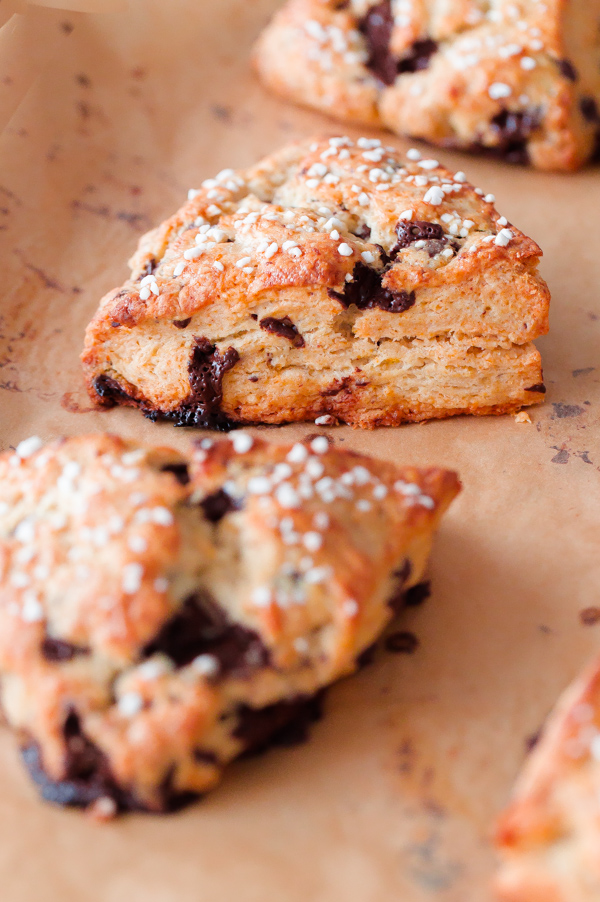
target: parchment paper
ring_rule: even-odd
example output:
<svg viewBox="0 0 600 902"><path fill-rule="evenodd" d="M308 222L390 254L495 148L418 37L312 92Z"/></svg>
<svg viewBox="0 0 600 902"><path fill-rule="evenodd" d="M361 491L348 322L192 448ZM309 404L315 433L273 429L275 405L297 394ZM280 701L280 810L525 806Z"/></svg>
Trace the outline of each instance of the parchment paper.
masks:
<svg viewBox="0 0 600 902"><path fill-rule="evenodd" d="M516 424L513 417L451 420L364 433L341 427L330 431L339 445L405 463L446 465L458 469L466 486L440 531L430 566L433 594L426 605L404 615L401 628L415 632L421 645L413 655L380 653L373 665L329 693L326 714L307 745L234 765L217 791L182 814L166 818L132 815L105 826L41 803L22 769L12 736L0 730L0 897L8 902L166 902L430 902L486 901L493 860L487 837L525 754L525 738L535 732L558 693L600 645L600 626L583 626L579 611L600 604L598 530L600 297L598 292L600 172L592 168L571 176L547 175L445 152L441 158L496 195L499 210L537 240L546 252L542 268L553 293L550 336L540 341L548 389L545 404L532 412L533 425ZM264 93L249 69L249 50L279 0L132 0L123 13L89 14L31 8L7 21L0 34L0 113L7 125L0 141L0 408L2 449L35 432L44 438L107 429L140 439L184 446L193 438L189 431L151 424L134 411L85 412L78 361L83 331L101 295L126 277L125 262L141 232L176 209L188 189L225 167L246 166L285 142L311 133L349 131L315 114L289 107ZM315 426L263 430L274 440L290 440Z"/></svg>

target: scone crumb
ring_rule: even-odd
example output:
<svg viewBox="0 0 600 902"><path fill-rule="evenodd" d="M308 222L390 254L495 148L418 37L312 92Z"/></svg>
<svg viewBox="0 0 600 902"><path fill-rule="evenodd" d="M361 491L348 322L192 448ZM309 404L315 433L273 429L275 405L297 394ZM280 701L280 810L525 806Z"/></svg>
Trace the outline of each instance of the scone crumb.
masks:
<svg viewBox="0 0 600 902"><path fill-rule="evenodd" d="M104 796L97 799L88 807L86 812L91 819L100 822L106 822L115 818L118 812L116 803L114 799L108 796Z"/></svg>
<svg viewBox="0 0 600 902"><path fill-rule="evenodd" d="M531 424L532 422L530 415L525 411L521 411L516 414L514 418L516 423L527 423Z"/></svg>
<svg viewBox="0 0 600 902"><path fill-rule="evenodd" d="M338 425L338 420L334 416L330 415L324 415L319 417L315 421L315 425L320 426L331 426Z"/></svg>

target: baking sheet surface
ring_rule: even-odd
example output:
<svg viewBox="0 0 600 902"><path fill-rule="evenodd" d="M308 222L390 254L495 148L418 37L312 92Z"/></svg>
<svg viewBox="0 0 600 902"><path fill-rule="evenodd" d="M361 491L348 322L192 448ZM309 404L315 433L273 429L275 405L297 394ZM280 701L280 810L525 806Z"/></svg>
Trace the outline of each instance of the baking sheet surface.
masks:
<svg viewBox="0 0 600 902"><path fill-rule="evenodd" d="M337 444L403 463L448 465L458 470L466 487L440 530L430 565L433 593L425 607L408 612L400 621L421 643L414 655L379 654L374 664L329 693L325 717L306 745L234 765L217 791L181 814L167 818L130 816L105 826L40 803L23 771L11 735L0 730L0 885L6 902L166 902L391 902L477 902L490 898L487 886L494 862L487 843L493 818L503 804L524 755L526 738L535 732L558 693L599 646L600 626L583 626L580 611L600 605L598 538L600 297L598 288L600 171L592 168L571 176L546 175L444 152L441 159L496 195L499 211L538 241L545 252L542 270L552 289L551 334L540 341L548 391L545 405L531 411L532 425L515 423L514 417L451 420L364 433L344 427L330 430ZM178 208L188 189L225 167L246 166L289 140L315 133L359 133L265 95L248 68L250 47L278 0L131 0L123 13L88 14L30 7L5 22L0 38L0 236L0 406L2 450L35 433L46 439L93 430L113 430L129 437L185 447L194 435L167 425L153 425L134 411L92 412L82 392L78 358L84 328L103 293L126 278L126 261L140 233ZM275 440L289 440L316 428L310 425L260 430Z"/></svg>

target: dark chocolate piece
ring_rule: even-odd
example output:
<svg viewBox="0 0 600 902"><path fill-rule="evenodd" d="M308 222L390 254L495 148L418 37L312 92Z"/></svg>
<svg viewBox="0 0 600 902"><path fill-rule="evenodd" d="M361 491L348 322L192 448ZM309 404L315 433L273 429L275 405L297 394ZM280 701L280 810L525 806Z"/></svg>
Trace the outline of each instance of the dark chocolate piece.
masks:
<svg viewBox="0 0 600 902"><path fill-rule="evenodd" d="M399 61L397 69L400 74L421 71L428 68L431 56L437 51L438 45L436 41L428 38L414 42L408 55L404 57Z"/></svg>
<svg viewBox="0 0 600 902"><path fill-rule="evenodd" d="M147 644L142 655L145 659L155 653L164 653L172 659L177 667L184 667L201 654L208 654L216 658L219 665L218 675L234 674L241 678L249 676L252 671L269 663L270 655L257 633L229 622L224 612L207 592L199 590L184 601L180 608L163 626L156 637Z"/></svg>
<svg viewBox="0 0 600 902"><path fill-rule="evenodd" d="M240 509L240 505L238 501L222 489L220 489L205 497L199 504L203 510L205 518L213 523L217 523L229 512Z"/></svg>
<svg viewBox="0 0 600 902"><path fill-rule="evenodd" d="M261 328L270 333L276 334L289 340L295 348L300 348L305 346L304 339L288 315L280 319L273 317L268 317L261 319L259 324Z"/></svg>
<svg viewBox="0 0 600 902"><path fill-rule="evenodd" d="M426 581L415 585L409 589L407 591L405 595L405 606L410 607L420 606L431 594L431 589L430 582Z"/></svg>
<svg viewBox="0 0 600 902"><path fill-rule="evenodd" d="M546 393L546 386L542 383L538 383L524 390L530 392L542 393Z"/></svg>
<svg viewBox="0 0 600 902"><path fill-rule="evenodd" d="M449 239L444 233L443 227L439 224L426 221L411 221L400 220L396 226L396 232L398 236L398 241L391 250L390 255L392 259L396 257L399 251L408 247L415 242L421 240L426 241L426 250L431 258L443 250ZM459 243L451 240L450 244L455 250L459 250Z"/></svg>
<svg viewBox="0 0 600 902"><path fill-rule="evenodd" d="M600 112L595 98L587 95L580 98L580 109L587 122L600 122Z"/></svg>
<svg viewBox="0 0 600 902"><path fill-rule="evenodd" d="M288 701L278 703L259 709L254 709L242 704L237 710L238 722L233 736L245 744L244 756L259 754L274 746L291 746L308 740L310 724L322 718L324 691L322 690L313 696L300 695Z"/></svg>
<svg viewBox="0 0 600 902"><path fill-rule="evenodd" d="M371 230L369 226L365 223L358 227L354 232L355 235L363 240L367 241L371 235Z"/></svg>
<svg viewBox="0 0 600 902"><path fill-rule="evenodd" d="M184 329L188 326L191 321L191 317L190 317L180 320L174 320L173 323L174 326L179 329Z"/></svg>
<svg viewBox="0 0 600 902"><path fill-rule="evenodd" d="M576 68L570 60L566 59L561 59L556 61L559 69L562 75L569 80L574 82L578 80L579 76Z"/></svg>
<svg viewBox="0 0 600 902"><path fill-rule="evenodd" d="M173 464L169 464L161 467L161 472L168 472L174 475L175 477L181 485L187 485L190 481L190 477L188 465L185 463L175 463Z"/></svg>
<svg viewBox="0 0 600 902"><path fill-rule="evenodd" d="M398 71L398 62L390 52L390 44L393 26L393 18L390 0L384 0L371 8L359 23L359 30L364 35L369 53L366 65L380 81L387 86L394 84Z"/></svg>
<svg viewBox="0 0 600 902"><path fill-rule="evenodd" d="M384 643L387 650L396 653L402 653L411 654L419 647L419 641L413 633L406 631L399 631L387 636Z"/></svg>
<svg viewBox="0 0 600 902"><path fill-rule="evenodd" d="M362 669L370 665L374 660L377 649L377 642L374 642L360 653L356 660L358 670Z"/></svg>
<svg viewBox="0 0 600 902"><path fill-rule="evenodd" d="M41 649L43 657L48 661L53 662L58 662L69 661L77 656L90 654L90 649L85 647L79 646L63 640L47 636L43 641Z"/></svg>
<svg viewBox="0 0 600 902"><path fill-rule="evenodd" d="M139 280L148 275L152 275L155 271L158 265L156 258L152 256L148 260L145 265L144 270L140 273Z"/></svg>
<svg viewBox="0 0 600 902"><path fill-rule="evenodd" d="M405 559L401 567L393 572L393 577L397 580L396 587L392 595L388 600L388 604L392 609L395 614L399 614L405 606L406 602L406 596L405 587L410 575L412 567L409 559Z"/></svg>
<svg viewBox="0 0 600 902"><path fill-rule="evenodd" d="M496 145L488 150L495 154L500 155L509 162L525 164L529 161L527 143L531 135L540 125L541 119L540 110L534 109L529 111L515 112L504 110L499 113L492 119L490 124L496 140Z"/></svg>
<svg viewBox="0 0 600 902"><path fill-rule="evenodd" d="M415 292L397 291L385 288L382 284L382 274L359 261L354 268L352 281L345 283L343 292L337 292L332 289L328 289L329 296L337 300L346 308L354 305L360 310L375 308L397 313L406 311L415 304Z"/></svg>

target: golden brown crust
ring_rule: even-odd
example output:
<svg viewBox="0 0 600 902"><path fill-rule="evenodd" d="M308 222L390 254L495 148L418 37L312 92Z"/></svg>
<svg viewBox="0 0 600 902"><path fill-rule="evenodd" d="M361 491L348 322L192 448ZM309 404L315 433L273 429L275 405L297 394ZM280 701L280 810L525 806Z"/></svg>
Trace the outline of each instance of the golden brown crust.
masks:
<svg viewBox="0 0 600 902"><path fill-rule="evenodd" d="M238 431L229 442L204 439L190 456L165 449L145 449L109 435L82 436L45 447L34 437L0 459L0 692L7 721L20 735L26 761L45 798L64 804L99 805L98 816L112 807L163 810L214 786L228 760L265 740L329 683L355 670L361 653L376 640L395 612L389 600L420 579L440 516L461 487L455 474L437 469L398 468L357 454L334 451L324 436L295 446L269 445Z"/></svg>
<svg viewBox="0 0 600 902"><path fill-rule="evenodd" d="M486 4L473 0L402 3L377 0L350 0L342 9L336 0L289 0L272 20L257 44L255 59L260 77L269 88L288 99L316 108L347 121L381 125L394 131L446 146L496 153L514 162L530 162L539 169L571 170L579 167L597 151L600 132L600 44L596 7L581 0L551 0L543 5L526 0L510 4Z"/></svg>
<svg viewBox="0 0 600 902"><path fill-rule="evenodd" d="M226 171L201 186L177 214L144 237L132 261L132 279L105 297L87 331L83 365L92 398L137 405L151 415L166 416L191 425L217 425L228 422L288 422L330 414L353 425L367 427L462 413L499 413L541 400L543 390L540 357L530 341L547 331L549 292L537 271L540 247L497 213L492 198L431 160L407 159L375 140L334 138L295 144L244 172ZM200 410L198 380L208 379L217 396L213 413Z"/></svg>
<svg viewBox="0 0 600 902"><path fill-rule="evenodd" d="M497 895L508 902L595 902L600 896L600 698L600 661L596 660L562 696L544 729L519 778L511 803L498 821L495 842L503 860L496 882Z"/></svg>

